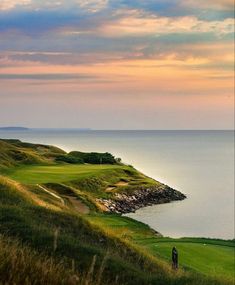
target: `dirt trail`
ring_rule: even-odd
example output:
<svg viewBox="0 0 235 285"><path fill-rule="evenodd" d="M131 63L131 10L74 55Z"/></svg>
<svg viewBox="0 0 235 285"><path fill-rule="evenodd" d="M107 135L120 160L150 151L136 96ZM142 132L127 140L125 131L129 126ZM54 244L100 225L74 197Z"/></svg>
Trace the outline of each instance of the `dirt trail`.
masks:
<svg viewBox="0 0 235 285"><path fill-rule="evenodd" d="M129 184L130 183L123 181L121 181L117 183L116 182L115 186L128 186Z"/></svg>
<svg viewBox="0 0 235 285"><path fill-rule="evenodd" d="M89 207L84 204L84 203L77 199L78 198L74 196L64 195L63 197L67 199L72 205L75 210L82 214L88 214L89 212ZM65 205L65 202L63 198L62 198L58 195L50 191L44 187L38 184L37 185L38 187L52 196L56 198L61 201L62 205Z"/></svg>
<svg viewBox="0 0 235 285"><path fill-rule="evenodd" d="M77 210L79 213L84 214L88 214L90 211L88 206L86 205L81 201L76 198L77 197L71 196L65 196L70 202L73 206L75 210Z"/></svg>

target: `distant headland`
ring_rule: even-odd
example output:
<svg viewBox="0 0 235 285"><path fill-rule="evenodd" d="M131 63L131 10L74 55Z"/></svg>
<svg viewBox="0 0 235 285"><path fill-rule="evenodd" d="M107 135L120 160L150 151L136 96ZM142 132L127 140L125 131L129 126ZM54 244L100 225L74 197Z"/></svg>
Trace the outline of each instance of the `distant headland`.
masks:
<svg viewBox="0 0 235 285"><path fill-rule="evenodd" d="M23 127L10 126L8 127L0 127L0 130L9 131L22 131L29 130L29 128Z"/></svg>
<svg viewBox="0 0 235 285"><path fill-rule="evenodd" d="M19 131L36 130L55 130L72 131L90 131L93 129L89 128L30 128L24 127L12 126L8 126L6 127L0 127L0 132L1 130L4 131Z"/></svg>

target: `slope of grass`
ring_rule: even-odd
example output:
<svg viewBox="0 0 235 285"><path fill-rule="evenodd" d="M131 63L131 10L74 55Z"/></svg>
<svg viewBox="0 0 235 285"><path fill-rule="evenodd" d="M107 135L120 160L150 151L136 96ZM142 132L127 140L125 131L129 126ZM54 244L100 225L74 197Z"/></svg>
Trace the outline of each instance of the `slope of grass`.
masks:
<svg viewBox="0 0 235 285"><path fill-rule="evenodd" d="M150 255L156 257L162 257L171 265L171 251L174 245L176 246L179 252L179 260L180 266L191 271L200 272L208 276L217 278L231 283L234 279L235 258L235 245L234 241L229 241L212 239L192 238L174 239L161 237L160 235L152 230L146 225L126 217L115 215L94 214L87 217L91 222L101 227L108 232L123 239L141 249Z"/></svg>
<svg viewBox="0 0 235 285"><path fill-rule="evenodd" d="M96 164L117 164L120 160L115 158L112 154L108 153L90 153L74 152L68 153L56 147L48 145L36 144L28 143L15 139L0 139L0 171L3 172L8 170L13 167L33 164L38 165L44 164L45 165L50 165L60 163L81 164L85 163Z"/></svg>
<svg viewBox="0 0 235 285"><path fill-rule="evenodd" d="M51 272L42 273L42 278L49 278L54 271L55 276L54 281L47 280L45 284L69 284L69 278L72 271L78 278L70 284L80 284L86 279L87 284L125 284L158 285L177 284L181 285L232 284L234 243L225 241L201 239L184 239L176 240L161 237L146 225L128 218L112 214L98 213L95 204L96 197L108 197L119 191L131 191L140 185L144 187L152 184L163 185L145 176L130 166L120 165L87 165L56 164L52 157L57 152L56 148L38 145L25 144L18 141L7 142L7 150L4 141L0 141L1 154L0 159L0 166L12 159L12 161L2 173L6 176L0 176L0 234L4 235L1 245L6 245L7 250L0 249L0 281L6 269L8 276L5 282L19 284L42 284L38 275L31 273L28 263L34 265L37 257L39 262L35 267L41 272L49 260L52 260ZM23 160L22 164L9 155L8 151L11 146L21 151L37 157L36 163ZM65 198L69 196L78 198L90 207L90 214L80 215ZM180 270L176 272L171 270L170 256L172 245L176 245L180 253ZM27 282L21 281L19 269L23 260L13 253L21 250L26 262L23 276L28 277ZM64 203L49 193L50 191L60 196ZM38 184L42 184L49 192L44 191ZM4 255L9 255L9 259L4 263ZM65 273L63 280L58 270ZM7 243L13 239L17 239L16 243ZM107 192L107 188L113 189Z"/></svg>
<svg viewBox="0 0 235 285"><path fill-rule="evenodd" d="M53 159L59 155L64 154L65 152L56 147L38 144L25 143L18 140L4 140L0 139L0 172L4 172L8 170L13 167L25 165L38 164L53 164Z"/></svg>
<svg viewBox="0 0 235 285"><path fill-rule="evenodd" d="M94 258L97 259L94 268L94 278L98 274L104 258L108 255L107 259L107 263L103 271L102 284L115 284L115 280L118 278L118 284L145 284L164 284L165 280L169 280L169 284L174 284L175 276L168 273L169 267L160 261L151 261L133 248L128 246L121 240L107 234L101 228L91 224L75 212L62 205L56 210L49 207L47 205L39 206L37 200L31 198L36 194L31 189L21 185L26 192L19 190L14 181L12 182L4 177L0 177L0 233L13 237L26 244L34 250L48 256L62 261L65 267L70 268L73 262L76 269L83 275L88 271ZM42 198L40 193L37 198L40 202ZM25 194L28 190L28 195ZM15 272L16 275L20 273Z"/></svg>
<svg viewBox="0 0 235 285"><path fill-rule="evenodd" d="M102 210L102 205L96 200L99 198L115 198L115 193L120 192L130 192L134 190L138 187L147 187L150 185L162 185L159 182L147 177L133 168L133 167L120 164L110 165L92 165L88 164L82 165L78 164L74 165L68 164L62 164L58 165L52 165L48 166L42 165L35 165L12 168L8 173L8 177L20 183L33 186L34 185L43 184L51 191L71 200L67 195L77 197L93 210ZM111 187L112 191L105 191Z"/></svg>
<svg viewBox="0 0 235 285"><path fill-rule="evenodd" d="M124 251L119 253L117 249L118 242L107 237L98 229L89 225L82 217L66 209L61 208L61 211L55 211L38 205L30 199L31 195L29 188L29 198L16 189L14 194L14 184L5 183L5 178L0 180L1 197L0 202L0 233L13 237L17 237L21 241L37 251L42 252L49 257L57 258L63 262L65 266L69 267L73 261L77 270L85 274L92 262L95 255L96 261L95 273L99 270L103 259L107 252L110 252L111 256L108 263L105 274L106 281L101 284L110 284L110 279L115 280L117 274L121 280L130 279L136 280L142 278L145 285L144 279L148 279L140 270L139 266L134 266L133 259L136 253L126 255ZM58 232L56 240L57 245L55 250L55 233ZM129 270L127 272L123 271L125 267ZM129 284L134 284L134 281Z"/></svg>
<svg viewBox="0 0 235 285"><path fill-rule="evenodd" d="M30 248L23 245L19 242L15 240L5 236L0 236L0 284L36 284L40 285L51 284L66 284L70 285L82 283L82 278L77 271L76 273L71 266L71 269L65 268L62 263L57 260L50 258L44 254L40 254Z"/></svg>
<svg viewBox="0 0 235 285"><path fill-rule="evenodd" d="M106 255L106 263L105 267L102 271L102 284L114 284L117 278L119 284L187 284L189 283L198 285L198 279L203 284L225 284L227 283L205 278L199 274L195 275L186 273L183 269L176 273L172 272L170 264L166 261L155 256L134 240L149 239L154 238L154 233L148 226L130 219L115 215L106 214L94 214L82 216L62 205L57 204L57 209L50 208L47 204L38 207L38 203L46 193L42 195L38 192L37 200L34 198L35 192L31 186L22 186L25 191L19 191L19 185L1 176L0 181L1 196L0 201L0 233L13 237L17 239L44 256L63 263L64 268L70 270L73 263L74 270L80 272L80 276L85 276L89 270L94 259L96 260L93 270L92 280L94 280L98 274ZM125 231L121 231L122 226L126 227ZM54 201L55 205L59 201ZM114 232L112 228L117 228ZM20 273L15 272L16 276Z"/></svg>

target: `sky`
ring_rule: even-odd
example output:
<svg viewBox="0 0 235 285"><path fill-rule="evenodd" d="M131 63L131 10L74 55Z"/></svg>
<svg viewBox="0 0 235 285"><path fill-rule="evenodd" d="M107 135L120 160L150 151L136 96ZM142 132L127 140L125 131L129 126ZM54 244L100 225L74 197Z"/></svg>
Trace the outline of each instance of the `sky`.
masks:
<svg viewBox="0 0 235 285"><path fill-rule="evenodd" d="M124 129L234 129L234 0L148 0L144 1L126 0L0 0L0 126L15 126L59 128Z"/></svg>

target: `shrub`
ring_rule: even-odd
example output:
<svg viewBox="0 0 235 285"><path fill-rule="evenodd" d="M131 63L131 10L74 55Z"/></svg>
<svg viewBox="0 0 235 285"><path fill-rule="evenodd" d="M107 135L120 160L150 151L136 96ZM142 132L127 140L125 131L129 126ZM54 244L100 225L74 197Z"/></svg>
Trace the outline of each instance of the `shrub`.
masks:
<svg viewBox="0 0 235 285"><path fill-rule="evenodd" d="M57 156L55 160L58 162L64 162L72 164L82 164L84 163L82 159L78 158L68 155L59 155L61 156Z"/></svg>
<svg viewBox="0 0 235 285"><path fill-rule="evenodd" d="M69 153L69 156L82 160L86 163L95 164L115 164L116 162L115 157L111 154L107 152L105 153L99 153L95 152L87 153L74 151Z"/></svg>

